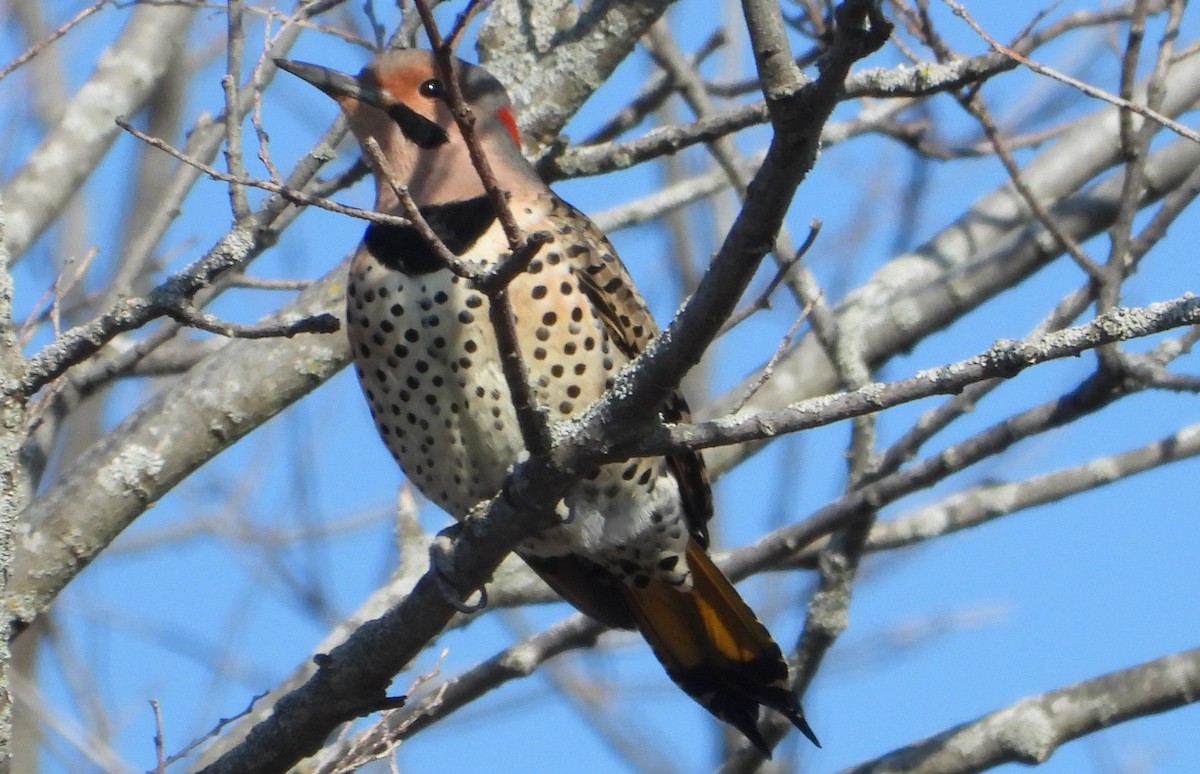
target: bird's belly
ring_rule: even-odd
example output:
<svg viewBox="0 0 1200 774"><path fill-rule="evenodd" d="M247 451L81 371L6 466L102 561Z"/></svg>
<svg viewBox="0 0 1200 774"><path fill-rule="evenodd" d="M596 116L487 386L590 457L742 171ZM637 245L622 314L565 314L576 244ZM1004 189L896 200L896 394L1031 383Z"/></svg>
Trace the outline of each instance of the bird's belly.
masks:
<svg viewBox="0 0 1200 774"><path fill-rule="evenodd" d="M390 271L370 259L353 266L347 301L348 328L358 375L380 436L411 482L432 501L460 520L479 502L494 496L525 449L503 372L486 298L446 270L413 276ZM682 556L688 540L677 484L659 457L599 466L575 485L559 507L563 523L523 543L522 553L544 556L578 553L600 562L620 577L663 577L674 583L686 582L686 562L671 559ZM578 294L564 294L557 294L539 303L518 305L517 332L534 399L544 408L550 422L567 419L601 394L616 366L603 326ZM567 270L547 267L536 275L521 275L510 286L511 297L540 300L544 287L575 281Z"/></svg>
<svg viewBox="0 0 1200 774"><path fill-rule="evenodd" d="M348 325L359 379L380 436L409 479L424 495L457 518L461 518L477 503L494 495L523 448L509 394L495 351L484 298L445 270L412 278L369 265L354 268L348 290Z"/></svg>

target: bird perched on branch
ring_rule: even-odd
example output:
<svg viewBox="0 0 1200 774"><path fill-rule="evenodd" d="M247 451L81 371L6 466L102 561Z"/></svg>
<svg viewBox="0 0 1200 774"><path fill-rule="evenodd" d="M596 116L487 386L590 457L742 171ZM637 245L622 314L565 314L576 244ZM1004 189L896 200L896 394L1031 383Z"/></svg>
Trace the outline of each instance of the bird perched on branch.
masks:
<svg viewBox="0 0 1200 774"><path fill-rule="evenodd" d="M780 712L816 744L795 694L788 689L788 668L778 645L706 553L712 498L702 459L694 452L608 463L586 473L561 502L562 523L520 545L518 554L572 605L609 626L639 629L674 682L711 713L739 730L766 755L770 751L757 726L760 705ZM370 224L351 267L347 293L347 323L358 375L381 437L412 483L457 519L496 494L525 448L489 310L490 301L416 226ZM523 389L552 422L571 418L605 393L619 370L643 350L658 328L611 243L588 218L554 194L521 153L511 105L503 86L482 68L455 59L452 72L475 119L474 130L519 229L550 236L508 286L527 388ZM449 85L431 51L401 50L386 52L355 76L309 64L278 59L278 64L338 101L360 143L376 142L388 169L376 169L377 212L408 217L399 189L406 189L417 209L458 265L485 272L511 257L510 243L448 103ZM660 408L665 421L687 421L686 403L678 393Z"/></svg>

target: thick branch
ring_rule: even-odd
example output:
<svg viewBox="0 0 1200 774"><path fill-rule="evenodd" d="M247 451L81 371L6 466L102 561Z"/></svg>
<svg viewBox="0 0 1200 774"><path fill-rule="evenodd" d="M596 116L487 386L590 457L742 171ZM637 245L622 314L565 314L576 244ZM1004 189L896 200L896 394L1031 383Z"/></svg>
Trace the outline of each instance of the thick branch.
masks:
<svg viewBox="0 0 1200 774"><path fill-rule="evenodd" d="M840 774L870 774L889 771L919 771L923 774L963 774L981 771L1009 762L1036 764L1046 761L1061 744L1119 723L1180 707L1200 700L1200 647L1025 699L976 720L948 730L926 740L845 770Z"/></svg>

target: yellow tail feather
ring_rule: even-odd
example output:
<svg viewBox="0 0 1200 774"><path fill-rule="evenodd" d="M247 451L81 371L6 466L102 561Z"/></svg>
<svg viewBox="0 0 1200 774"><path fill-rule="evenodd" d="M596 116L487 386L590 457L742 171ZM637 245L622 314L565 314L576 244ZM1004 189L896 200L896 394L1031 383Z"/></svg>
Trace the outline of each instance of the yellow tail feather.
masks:
<svg viewBox="0 0 1200 774"><path fill-rule="evenodd" d="M692 588L684 589L653 579L645 588L623 587L637 626L672 679L689 695L716 716L737 728L769 757L769 748L756 727L761 704L781 712L816 745L820 744L806 722L797 699L787 687L788 670L780 649L771 635L706 553L694 542L688 545L686 557L691 570Z"/></svg>

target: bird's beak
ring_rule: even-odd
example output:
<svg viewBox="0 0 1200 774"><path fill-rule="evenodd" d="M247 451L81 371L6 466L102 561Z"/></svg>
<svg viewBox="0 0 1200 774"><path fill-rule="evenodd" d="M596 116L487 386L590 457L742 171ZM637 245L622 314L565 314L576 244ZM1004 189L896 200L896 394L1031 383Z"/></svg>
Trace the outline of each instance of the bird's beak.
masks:
<svg viewBox="0 0 1200 774"><path fill-rule="evenodd" d="M359 78L334 70L313 64L279 58L273 59L278 67L306 81L341 103L342 98L351 98L382 109L386 109L388 101L379 86L364 84Z"/></svg>

